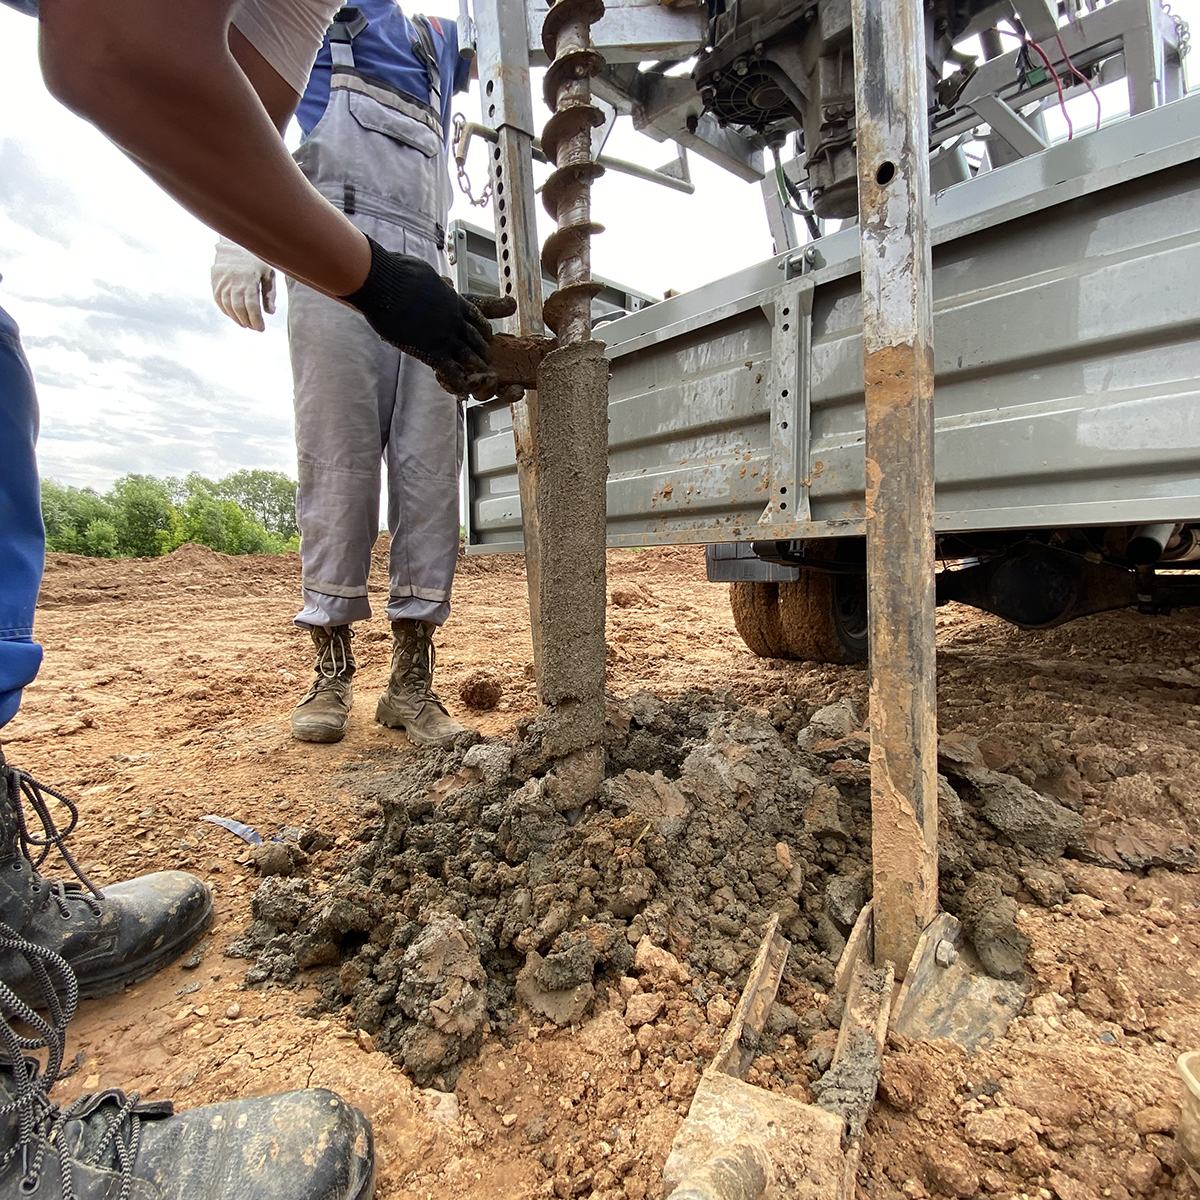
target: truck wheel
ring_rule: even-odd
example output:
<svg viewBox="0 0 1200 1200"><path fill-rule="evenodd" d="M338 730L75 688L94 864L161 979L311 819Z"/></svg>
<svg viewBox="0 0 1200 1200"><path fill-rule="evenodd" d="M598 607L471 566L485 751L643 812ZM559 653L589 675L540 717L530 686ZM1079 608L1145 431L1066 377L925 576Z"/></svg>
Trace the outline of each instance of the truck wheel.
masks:
<svg viewBox="0 0 1200 1200"><path fill-rule="evenodd" d="M801 569L798 581L779 585L779 608L791 658L834 664L849 664L866 661L868 653L866 588L864 579L857 575L838 575L812 569Z"/></svg>
<svg viewBox="0 0 1200 1200"><path fill-rule="evenodd" d="M790 658L788 639L785 635L779 596L781 585L767 582L732 582L730 586L730 604L736 628L749 649L758 656L770 658Z"/></svg>

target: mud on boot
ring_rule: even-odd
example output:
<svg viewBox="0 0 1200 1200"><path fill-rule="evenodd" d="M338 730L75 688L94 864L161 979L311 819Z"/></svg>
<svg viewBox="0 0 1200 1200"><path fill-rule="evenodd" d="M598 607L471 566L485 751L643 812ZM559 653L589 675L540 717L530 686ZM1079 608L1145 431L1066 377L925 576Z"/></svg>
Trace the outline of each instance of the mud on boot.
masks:
<svg viewBox="0 0 1200 1200"><path fill-rule="evenodd" d="M19 937L65 959L77 977L79 990L85 998L105 996L146 978L184 952L203 934L212 917L212 896L207 886L192 875L178 871L157 872L97 890L78 866L64 842L79 820L76 806L62 794L35 781L28 773L8 764L0 750L0 924ZM0 943L0 980L25 1000L37 995L33 973L28 961ZM44 879L39 870L52 849L56 849L78 880L66 883ZM59 800L71 817L64 831L56 828L46 796ZM24 809L27 804L41 832L32 830Z"/></svg>
<svg viewBox="0 0 1200 1200"><path fill-rule="evenodd" d="M445 705L432 689L432 679L437 659L431 638L436 627L430 622L399 620L391 623L394 644L391 672L387 689L378 702L376 720L385 726L404 729L411 741L419 746L448 747L466 728L449 715Z"/></svg>
<svg viewBox="0 0 1200 1200"><path fill-rule="evenodd" d="M291 734L297 740L320 743L333 743L341 740L345 734L353 701L353 679L356 663L351 646L352 630L349 625L327 627L311 626L311 635L316 649L315 678L307 693L294 710L291 719Z"/></svg>
<svg viewBox="0 0 1200 1200"><path fill-rule="evenodd" d="M71 969L62 958L0 927L0 943L7 961L18 956L40 980L41 1006L50 1015L40 1021L3 986L11 981L7 969L0 971L0 1198L38 1195L49 1200L296 1200L370 1200L375 1169L372 1128L363 1114L329 1091L315 1089L209 1105L174 1114L171 1101L142 1102L138 1094L109 1089L61 1106L48 1097L62 1066L66 1030L79 997ZM22 1051L46 1049L45 1068ZM21 1036L10 1022L14 1018L28 1025Z"/></svg>

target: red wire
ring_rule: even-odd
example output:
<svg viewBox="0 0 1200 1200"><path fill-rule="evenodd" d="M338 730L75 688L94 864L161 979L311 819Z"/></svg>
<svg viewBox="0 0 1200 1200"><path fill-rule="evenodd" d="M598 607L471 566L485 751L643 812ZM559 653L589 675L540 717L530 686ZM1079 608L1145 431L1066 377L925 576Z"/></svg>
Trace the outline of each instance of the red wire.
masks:
<svg viewBox="0 0 1200 1200"><path fill-rule="evenodd" d="M1066 64L1074 74L1078 78L1084 83L1096 103L1097 109L1097 120L1096 129L1100 129L1102 121L1102 107L1101 102L1090 81L1074 64L1064 46L1060 36L1056 34L1056 41Z"/></svg>
<svg viewBox="0 0 1200 1200"><path fill-rule="evenodd" d="M1038 53L1054 80L1057 91L1059 103L1068 129L1068 140L1072 140L1074 135L1073 125L1066 107L1063 85L1061 79L1047 55L1038 44L1021 34L1017 34L1027 47L1031 47Z"/></svg>
<svg viewBox="0 0 1200 1200"><path fill-rule="evenodd" d="M1032 41L1022 33L996 27L994 31L999 34L1017 37L1026 47L1030 47L1038 53L1054 80L1057 91L1059 103L1068 129L1068 140L1072 140L1074 135L1073 125L1066 107L1063 85L1060 77L1048 57L1038 44Z"/></svg>

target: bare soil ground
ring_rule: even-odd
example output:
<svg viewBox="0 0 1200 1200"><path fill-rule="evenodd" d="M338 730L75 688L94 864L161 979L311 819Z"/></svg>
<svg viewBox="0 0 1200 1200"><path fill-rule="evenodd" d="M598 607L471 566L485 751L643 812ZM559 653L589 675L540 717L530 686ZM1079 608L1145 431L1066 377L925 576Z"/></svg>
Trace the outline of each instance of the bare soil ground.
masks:
<svg viewBox="0 0 1200 1200"><path fill-rule="evenodd" d="M691 982L634 968L627 991L662 996L656 1016L635 1022L617 995L583 1026L561 1029L524 1014L492 1032L458 1078L453 1100L423 1091L337 1013L317 1019L301 1015L314 990L243 988L246 963L221 953L246 927L257 880L245 843L198 818L210 812L250 823L267 837L285 826L321 828L335 844L311 857L312 878L330 882L377 810L347 779L409 763L419 752L371 719L389 664L388 626L381 617L359 628L356 708L348 738L334 747L290 741L287 715L308 682L310 643L291 624L299 586L295 557L229 559L195 546L156 561L111 562L50 555L37 623L47 662L5 738L9 758L82 802L75 853L99 884L160 868L191 869L216 890L216 921L195 955L121 995L84 1005L74 1024L62 1097L114 1085L185 1105L312 1084L334 1087L375 1121L382 1200L592 1195L611 1200L659 1195L662 1162L737 991L709 984L703 1004ZM946 1044L890 1043L859 1176L862 1197L1175 1197L1195 1194L1173 1139L1181 1097L1174 1057L1200 1045L1200 904L1195 875L1154 867L1140 873L1060 861L1061 896L1013 875L1003 880L1031 946L1032 997L1002 1043L973 1058ZM1026 634L967 609L939 612L940 731L979 737L991 764L1059 798L1111 837L1200 839L1200 612L1153 620L1128 613L1097 615L1045 634ZM848 696L865 711L864 670L758 660L732 627L725 586L707 584L698 549L610 553L610 687L621 696L643 689L670 698L689 688L725 690L742 703L816 707ZM439 642L438 690L483 733L501 733L535 710L525 584L518 558L465 559L456 584L454 613ZM781 996L810 1026L782 1034L753 1067L750 1079L808 1100L826 998L818 980ZM505 691L497 710L473 715L458 700L459 684L481 666L499 673Z"/></svg>

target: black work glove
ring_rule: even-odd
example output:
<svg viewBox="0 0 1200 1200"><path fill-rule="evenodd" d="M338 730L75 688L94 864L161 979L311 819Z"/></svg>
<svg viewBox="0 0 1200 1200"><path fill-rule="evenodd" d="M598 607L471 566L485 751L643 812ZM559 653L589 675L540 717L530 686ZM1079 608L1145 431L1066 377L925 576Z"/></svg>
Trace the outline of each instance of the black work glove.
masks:
<svg viewBox="0 0 1200 1200"><path fill-rule="evenodd" d="M499 388L496 373L490 370L485 374L474 374L461 379L448 377L446 372L435 369L435 374L442 388L462 398L469 394L479 400L498 398L506 400L511 403L519 400L524 393L524 389L520 387ZM498 296L464 293L460 298L468 303L489 321L515 315L518 303L513 296Z"/></svg>
<svg viewBox="0 0 1200 1200"><path fill-rule="evenodd" d="M365 283L355 292L341 298L362 313L379 337L434 368L443 387L457 394L467 394L485 384L489 375L488 344L492 335L489 322L473 304L456 293L431 265L418 258L385 250L368 236L371 253L371 266Z"/></svg>
<svg viewBox="0 0 1200 1200"><path fill-rule="evenodd" d="M467 293L460 297L479 311L488 320L498 319L514 315L517 309L517 303L515 298L511 296L492 296Z"/></svg>
<svg viewBox="0 0 1200 1200"><path fill-rule="evenodd" d="M464 294L462 298L469 302L490 320L508 317L514 315L517 309L516 299L511 296L494 296L474 294ZM520 400L524 394L525 388L518 384L510 384L504 387L498 387L495 372L489 377L473 384L471 394L476 399L482 401L497 399L510 403L514 403Z"/></svg>

